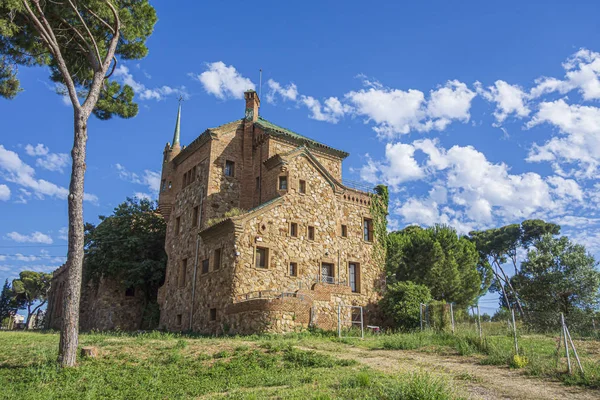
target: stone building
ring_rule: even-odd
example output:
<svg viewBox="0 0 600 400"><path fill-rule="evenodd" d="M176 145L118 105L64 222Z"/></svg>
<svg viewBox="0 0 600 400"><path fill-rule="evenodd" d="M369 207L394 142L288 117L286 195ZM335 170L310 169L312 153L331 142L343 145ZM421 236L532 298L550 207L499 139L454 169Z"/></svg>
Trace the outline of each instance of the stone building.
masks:
<svg viewBox="0 0 600 400"><path fill-rule="evenodd" d="M376 194L350 188L342 183L342 161L348 154L276 125L259 116L260 101L256 92L245 92L245 117L205 131L186 147L180 145L180 108L178 113L173 143L165 146L158 208L167 222L166 250L168 259L165 284L159 289L158 300L161 311L160 327L173 331L186 330L215 334L226 333L281 332L304 329L310 325L332 330L338 325L338 305L363 306L365 323L377 321L377 304L384 286L384 258L375 226L372 203L378 199ZM343 307L343 313L350 313L351 308ZM378 217L385 220L385 211Z"/></svg>
<svg viewBox="0 0 600 400"><path fill-rule="evenodd" d="M99 331L116 330L132 331L145 328L143 318L146 302L146 297L141 288L126 288L117 281L112 279L102 278L97 282L89 281L82 284L80 304L80 317L79 326L82 331L99 330ZM67 277L67 266L63 265L54 271L48 296L48 304L46 314L45 325L47 329L60 329L62 320L64 291Z"/></svg>

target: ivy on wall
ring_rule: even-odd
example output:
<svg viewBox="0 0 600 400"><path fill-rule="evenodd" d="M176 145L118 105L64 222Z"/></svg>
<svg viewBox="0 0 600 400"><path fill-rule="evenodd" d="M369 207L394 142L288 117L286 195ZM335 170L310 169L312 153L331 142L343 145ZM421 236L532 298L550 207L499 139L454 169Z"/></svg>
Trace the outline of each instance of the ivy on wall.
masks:
<svg viewBox="0 0 600 400"><path fill-rule="evenodd" d="M373 220L373 227L375 236L374 247L374 255L377 261L383 265L385 262L387 246L387 221L389 198L389 194L388 187L384 185L379 185L374 188L375 194L371 199L370 210Z"/></svg>

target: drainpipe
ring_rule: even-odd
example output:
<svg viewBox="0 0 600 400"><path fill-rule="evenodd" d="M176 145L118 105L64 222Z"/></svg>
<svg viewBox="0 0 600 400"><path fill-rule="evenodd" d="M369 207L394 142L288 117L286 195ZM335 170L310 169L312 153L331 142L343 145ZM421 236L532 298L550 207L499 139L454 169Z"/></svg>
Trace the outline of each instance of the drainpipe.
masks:
<svg viewBox="0 0 600 400"><path fill-rule="evenodd" d="M192 331L193 317L194 308L195 292L196 281L197 271L198 262L199 242L199 235L197 235L196 251L195 256L194 271L193 275L192 292L191 306L190 313L190 317L189 330Z"/></svg>

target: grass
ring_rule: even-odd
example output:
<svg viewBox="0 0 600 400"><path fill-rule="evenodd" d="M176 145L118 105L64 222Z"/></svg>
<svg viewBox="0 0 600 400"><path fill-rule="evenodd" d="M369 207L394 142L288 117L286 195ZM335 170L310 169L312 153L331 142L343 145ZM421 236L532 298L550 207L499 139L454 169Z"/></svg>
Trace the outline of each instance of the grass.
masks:
<svg viewBox="0 0 600 400"><path fill-rule="evenodd" d="M59 335L54 333L0 332L0 386L3 399L94 399L98 398L123 399L146 398L150 399L219 398L250 399L274 398L297 399L426 399L441 400L458 398L445 380L422 373L417 374L391 375L360 366L354 361L341 359L315 351L298 348L300 344L331 347L344 346L328 334L300 334L289 336L264 336L212 338L159 333L133 334L118 332L107 334L84 334L80 336L81 345L93 345L99 348L99 357L94 359L79 359L77 368L62 370L56 367L55 361Z"/></svg>

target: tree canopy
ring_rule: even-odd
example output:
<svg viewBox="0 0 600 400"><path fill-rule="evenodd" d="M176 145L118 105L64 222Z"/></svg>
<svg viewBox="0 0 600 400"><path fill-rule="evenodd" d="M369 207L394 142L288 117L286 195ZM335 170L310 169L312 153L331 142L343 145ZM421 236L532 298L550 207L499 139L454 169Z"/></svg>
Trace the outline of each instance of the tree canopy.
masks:
<svg viewBox="0 0 600 400"><path fill-rule="evenodd" d="M568 316L578 311L591 311L598 306L600 299L600 273L597 269L597 263L592 255L587 252L584 246L572 243L566 236L558 238L546 234L533 242L533 249L529 251L526 259L522 263L519 273L513 277L513 281L520 289L520 295L527 308L535 312L561 312Z"/></svg>
<svg viewBox="0 0 600 400"><path fill-rule="evenodd" d="M16 296L7 278L0 294L0 324L7 318L11 317L16 314L18 310L24 306L24 302Z"/></svg>
<svg viewBox="0 0 600 400"><path fill-rule="evenodd" d="M474 244L467 237L460 237L453 228L443 225L437 225L426 229L415 226L410 226L400 231L391 233L388 237L388 245L386 266L390 283L404 281L410 281L428 287L433 299L455 303L462 306L471 305L475 299L486 292L489 285L489 274L478 270L478 261L479 257Z"/></svg>
<svg viewBox="0 0 600 400"><path fill-rule="evenodd" d="M18 77L18 66L49 66L51 80L57 84L57 92L63 95L69 95L74 104L79 97L87 100L93 85L100 89L97 101L92 107L95 115L101 119L109 119L114 115L129 117L137 115L138 107L133 101L134 91L130 86L121 84L112 78L118 58L125 60L144 58L148 51L145 42L152 32L157 19L155 11L147 0L67 0L63 2L47 1L34 1L0 0L0 97L13 98L22 90Z"/></svg>
<svg viewBox="0 0 600 400"><path fill-rule="evenodd" d="M480 266L488 265L495 276L490 290L502 292L502 305L507 306L516 306L520 313L524 313L519 297L519 288L510 280L510 276L519 273L518 249L527 250L531 245L545 234L556 235L560 233L560 225L549 223L539 219L524 220L521 224L513 224L481 231L474 231L469 233L470 238L475 244L480 257L479 262ZM510 263L513 268L512 274L506 270L505 263Z"/></svg>
<svg viewBox="0 0 600 400"><path fill-rule="evenodd" d="M97 226L86 224L86 254L84 263L85 279L97 280L103 277L109 277L117 280L127 287L134 287L143 288L148 300L155 299L157 291L164 281L167 258L164 248L166 229L166 225L162 216L158 213L155 202L144 199L130 198L115 208L111 216L100 216L101 223Z"/></svg>
<svg viewBox="0 0 600 400"><path fill-rule="evenodd" d="M52 274L32 271L22 271L19 275L18 279L13 280L12 284L12 288L16 301L20 304L20 308L26 308L28 313L26 323L26 327L28 330L32 315L46 303L48 291L50 288L50 282L52 278Z"/></svg>

